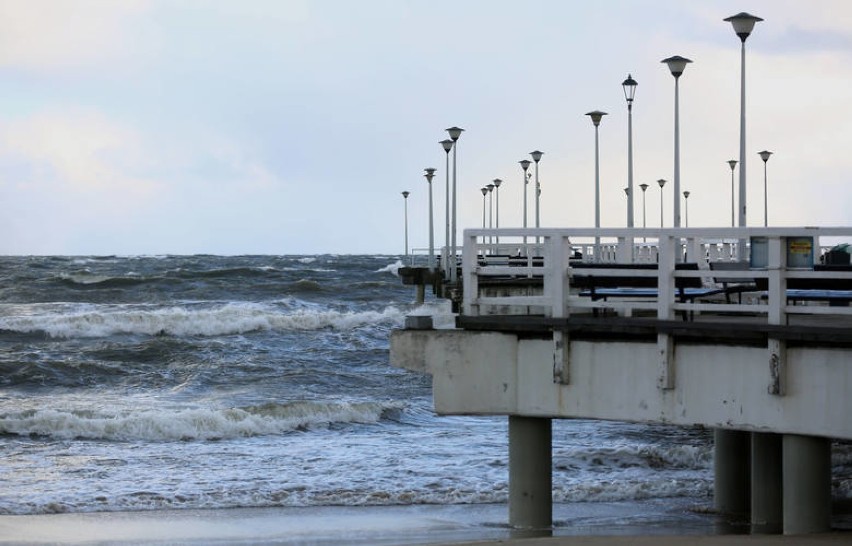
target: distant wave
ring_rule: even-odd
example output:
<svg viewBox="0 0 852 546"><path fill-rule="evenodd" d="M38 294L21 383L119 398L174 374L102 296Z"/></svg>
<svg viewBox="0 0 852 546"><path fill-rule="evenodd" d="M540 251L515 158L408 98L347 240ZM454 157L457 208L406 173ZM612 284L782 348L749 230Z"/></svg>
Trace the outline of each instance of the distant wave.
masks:
<svg viewBox="0 0 852 546"><path fill-rule="evenodd" d="M373 402L302 402L219 409L148 410L136 412L111 412L107 409L63 410L53 409L25 411L0 415L0 433L24 436L41 436L59 439L79 438L118 441L169 441L214 440L279 434L335 424L370 424L379 422L387 411L398 409L398 405Z"/></svg>
<svg viewBox="0 0 852 546"><path fill-rule="evenodd" d="M396 276L399 276L399 269L404 266L401 260L397 260L397 262L393 263L381 268L376 271L378 273L390 273Z"/></svg>
<svg viewBox="0 0 852 546"><path fill-rule="evenodd" d="M120 288L139 285L148 282L154 282L164 279L161 277L147 277L131 275L125 276L106 276L83 272L84 273L63 274L59 276L60 281L72 287L89 288Z"/></svg>
<svg viewBox="0 0 852 546"><path fill-rule="evenodd" d="M240 334L256 331L318 330L325 328L348 330L373 325L401 326L404 319L404 311L390 306L381 311L346 312L318 309L301 309L289 312L273 306L251 303L229 303L213 307L185 307L177 306L158 308L146 306L92 306L79 311L0 317L0 331L8 335L13 332L60 338L95 337L126 334L192 336L210 336Z"/></svg>

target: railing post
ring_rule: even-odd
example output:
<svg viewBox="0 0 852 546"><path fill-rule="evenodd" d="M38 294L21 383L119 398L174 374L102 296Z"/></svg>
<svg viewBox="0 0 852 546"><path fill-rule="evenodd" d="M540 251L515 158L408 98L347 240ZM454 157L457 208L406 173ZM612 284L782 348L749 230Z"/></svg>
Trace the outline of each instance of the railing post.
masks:
<svg viewBox="0 0 852 546"><path fill-rule="evenodd" d="M658 248L659 255L658 270L658 321L671 320L674 316L673 306L675 299L675 289L674 276L676 251L679 251L680 241L672 236L661 233L659 237ZM659 360L658 387L665 390L674 388L674 348L670 334L657 333L657 341Z"/></svg>
<svg viewBox="0 0 852 546"><path fill-rule="evenodd" d="M550 314L552 318L567 318L569 314L568 298L570 291L569 262L571 254L571 244L567 235L555 235L545 238L546 249L545 256L545 262L546 270L544 279L545 285L545 293L551 303L550 308ZM555 383L568 384L569 378L571 346L568 332L554 328L553 335L553 378Z"/></svg>
<svg viewBox="0 0 852 546"><path fill-rule="evenodd" d="M462 259L463 313L468 316L475 316L479 315L478 295L477 256L476 235L469 235L464 238Z"/></svg>
<svg viewBox="0 0 852 546"><path fill-rule="evenodd" d="M768 258L767 262L768 284L768 325L785 325L787 321L785 308L787 303L786 291L787 285L786 274L787 255L786 250L786 239L782 237L770 237L768 241ZM786 390L786 343L780 339L768 337L768 349L770 380L768 387L768 393L783 396Z"/></svg>

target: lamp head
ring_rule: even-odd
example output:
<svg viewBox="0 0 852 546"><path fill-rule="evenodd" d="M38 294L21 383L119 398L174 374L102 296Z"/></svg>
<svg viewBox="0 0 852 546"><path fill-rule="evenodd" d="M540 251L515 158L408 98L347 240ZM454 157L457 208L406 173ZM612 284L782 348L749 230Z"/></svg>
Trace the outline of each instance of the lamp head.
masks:
<svg viewBox="0 0 852 546"><path fill-rule="evenodd" d="M685 199L688 199L689 195L690 195L690 191L684 191L683 194Z"/></svg>
<svg viewBox="0 0 852 546"><path fill-rule="evenodd" d="M727 161L732 171L734 170L738 162L737 160L732 159Z"/></svg>
<svg viewBox="0 0 852 546"><path fill-rule="evenodd" d="M493 191L495 187L495 185L493 184L489 184L485 187L488 189L489 193Z"/></svg>
<svg viewBox="0 0 852 546"><path fill-rule="evenodd" d="M628 76L621 84L624 92L625 98L629 106L631 106L634 99L636 88L638 84L632 77L629 73Z"/></svg>
<svg viewBox="0 0 852 546"><path fill-rule="evenodd" d="M407 199L410 194L410 192L408 191L403 191L402 194L405 199Z"/></svg>
<svg viewBox="0 0 852 546"><path fill-rule="evenodd" d="M454 143L454 141L449 139L444 139L446 140L440 141L440 143L447 154L450 152L453 147Z"/></svg>
<svg viewBox="0 0 852 546"><path fill-rule="evenodd" d="M436 170L435 168L426 168L424 177L425 176L429 184L430 183L431 185L431 182L435 174Z"/></svg>
<svg viewBox="0 0 852 546"><path fill-rule="evenodd" d="M725 18L724 21L731 22L735 32L740 38L743 44L752 31L756 22L763 21L763 19L742 11L741 13Z"/></svg>
<svg viewBox="0 0 852 546"><path fill-rule="evenodd" d="M625 187L624 190L625 194L628 196L630 195L630 191L629 187Z"/></svg>
<svg viewBox="0 0 852 546"><path fill-rule="evenodd" d="M496 188L499 188L502 183L502 180L498 178L493 180L493 183Z"/></svg>
<svg viewBox="0 0 852 546"><path fill-rule="evenodd" d="M766 163L772 154L774 152L772 152L765 150L758 153L762 160Z"/></svg>
<svg viewBox="0 0 852 546"><path fill-rule="evenodd" d="M648 184L644 183L642 184L639 185L639 186L643 192L644 193L647 189L649 186Z"/></svg>
<svg viewBox="0 0 852 546"><path fill-rule="evenodd" d="M680 56L673 56L660 61L663 63L667 64L672 74L676 79L680 77L684 70L687 64L692 62L691 60Z"/></svg>
<svg viewBox="0 0 852 546"><path fill-rule="evenodd" d="M483 187L482 186L481 191L484 198L488 193L488 191L489 191L487 187Z"/></svg>
<svg viewBox="0 0 852 546"><path fill-rule="evenodd" d="M530 152L530 153L535 163L539 162L543 154L543 152L536 150L532 152Z"/></svg>
<svg viewBox="0 0 852 546"><path fill-rule="evenodd" d="M461 133L465 130L455 126L447 129L445 130L447 131L449 135L451 140L454 142L458 140L461 134Z"/></svg>
<svg viewBox="0 0 852 546"><path fill-rule="evenodd" d="M531 163L530 161L525 159L520 161L519 162L523 170L526 172L529 167Z"/></svg>
<svg viewBox="0 0 852 546"><path fill-rule="evenodd" d="M663 188L666 182L666 180L664 179L659 179L657 182L660 188Z"/></svg>
<svg viewBox="0 0 852 546"><path fill-rule="evenodd" d="M584 115L589 115L594 125L594 126L598 127L603 116L608 114L605 112L595 110Z"/></svg>

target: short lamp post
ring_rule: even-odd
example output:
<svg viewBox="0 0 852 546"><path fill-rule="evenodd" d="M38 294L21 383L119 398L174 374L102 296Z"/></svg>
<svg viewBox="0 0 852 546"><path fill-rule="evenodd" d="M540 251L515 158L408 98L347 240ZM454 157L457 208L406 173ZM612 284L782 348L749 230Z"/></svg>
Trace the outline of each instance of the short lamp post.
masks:
<svg viewBox="0 0 852 546"><path fill-rule="evenodd" d="M660 221L661 219L660 227L662 228L664 224L663 203L663 188L666 183L666 179L659 179L657 182L661 190L660 199Z"/></svg>
<svg viewBox="0 0 852 546"><path fill-rule="evenodd" d="M539 163L543 154L544 153L538 150L529 153L530 154L535 164L535 227L540 229L540 193L541 195L539 176ZM536 236L536 244L538 249L539 240L539 236Z"/></svg>
<svg viewBox="0 0 852 546"><path fill-rule="evenodd" d="M488 226L490 230L493 230L494 211L493 210L493 194L495 187L493 183L486 186L488 190ZM489 247L493 246L493 236L489 233Z"/></svg>
<svg viewBox="0 0 852 546"><path fill-rule="evenodd" d="M519 161L519 163L522 169L523 183L523 227L525 230L528 226L527 221L527 204L528 200L527 195L527 187L529 179L528 180L527 172L531 162L527 159ZM524 255L526 255L526 245L527 239L525 234L523 238L524 248Z"/></svg>
<svg viewBox="0 0 852 546"><path fill-rule="evenodd" d="M482 226L484 230L486 227L486 199L488 192L488 187L482 187L480 191L481 191L483 197L482 206Z"/></svg>
<svg viewBox="0 0 852 546"><path fill-rule="evenodd" d="M450 207L451 203L450 196L450 181L449 158L449 152L454 148L454 142L448 138L439 142L446 153L446 167L445 172L446 184L445 207L446 212L445 221L445 238L444 253L445 251L444 269L445 279L449 279L451 274L450 255L449 253L450 249L451 216Z"/></svg>
<svg viewBox="0 0 852 546"><path fill-rule="evenodd" d="M595 129L595 228L600 229L600 182L599 159L599 126L603 116L608 113L596 110L585 114L590 117ZM600 239L599 235L595 237L595 261L600 262Z"/></svg>
<svg viewBox="0 0 852 546"><path fill-rule="evenodd" d="M646 222L646 191L649 185L644 183L639 185L639 186L642 191L642 195L643 205L642 203L643 211L643 229L647 227ZM647 242L646 240L646 236L643 236L643 242Z"/></svg>
<svg viewBox="0 0 852 546"><path fill-rule="evenodd" d="M433 201L432 182L436 169L434 168L426 168L424 176L427 180L429 188L429 256L428 265L430 272L434 272L436 268L436 259L434 249L434 228Z"/></svg>
<svg viewBox="0 0 852 546"><path fill-rule="evenodd" d="M688 191L684 191L683 194L684 199L685 217L685 227L689 227L688 216L688 198L690 194L690 192Z"/></svg>
<svg viewBox="0 0 852 546"><path fill-rule="evenodd" d="M764 226L768 228L768 194L767 171L767 163L769 159L773 152L765 150L758 153L764 163Z"/></svg>
<svg viewBox="0 0 852 546"><path fill-rule="evenodd" d="M628 212L627 215L627 225L630 229L634 227L634 211L633 188L633 157L632 134L632 109L636 88L638 84L629 73L628 76L622 83L625 98L627 103L628 111L628 172L627 201Z"/></svg>
<svg viewBox="0 0 852 546"><path fill-rule="evenodd" d="M737 160L732 159L727 162L729 164L731 171L731 226L735 228L735 197L734 174L735 168L737 164Z"/></svg>
<svg viewBox="0 0 852 546"><path fill-rule="evenodd" d="M494 179L493 184L495 188L495 227L499 230L500 225L499 218L499 188L502 183L502 179ZM496 237L497 252L499 253L499 234Z"/></svg>
<svg viewBox="0 0 852 546"><path fill-rule="evenodd" d="M410 266L409 254L408 237L408 211L407 200L410 194L410 191L403 191L402 195L404 198L404 230L405 252L405 261L408 261Z"/></svg>

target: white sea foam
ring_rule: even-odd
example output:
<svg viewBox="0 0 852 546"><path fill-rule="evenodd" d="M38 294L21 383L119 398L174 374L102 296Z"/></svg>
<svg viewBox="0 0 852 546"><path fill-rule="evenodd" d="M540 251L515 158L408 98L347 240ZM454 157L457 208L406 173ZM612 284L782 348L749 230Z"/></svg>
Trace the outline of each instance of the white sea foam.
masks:
<svg viewBox="0 0 852 546"><path fill-rule="evenodd" d="M345 312L320 308L314 309L283 310L270 305L251 303L228 303L212 307L193 307L175 306L160 308L137 305L115 305L87 306L74 311L19 315L0 317L0 329L25 333L44 332L54 338L101 337L120 334L133 334L191 336L195 335L210 336L240 334L256 331L316 330L326 328L346 330L378 324L400 326L405 318L402 310L392 307L379 311Z"/></svg>
<svg viewBox="0 0 852 546"><path fill-rule="evenodd" d="M396 407L375 402L299 402L287 404L269 404L254 407L217 409L197 408L130 411L111 411L107 408L85 409L40 409L0 415L0 433L27 436L32 435L63 439L81 438L116 441L167 441L225 439L279 434L301 429L325 426L334 423L376 423L381 419L383 412Z"/></svg>
<svg viewBox="0 0 852 546"><path fill-rule="evenodd" d="M397 262L393 263L381 268L376 271L378 273L390 273L396 276L399 276L399 269L405 266L401 260L397 260Z"/></svg>

